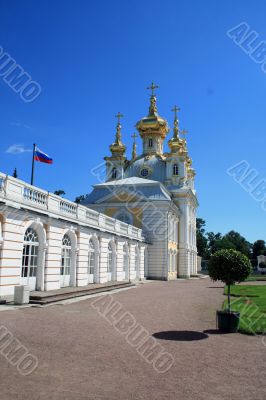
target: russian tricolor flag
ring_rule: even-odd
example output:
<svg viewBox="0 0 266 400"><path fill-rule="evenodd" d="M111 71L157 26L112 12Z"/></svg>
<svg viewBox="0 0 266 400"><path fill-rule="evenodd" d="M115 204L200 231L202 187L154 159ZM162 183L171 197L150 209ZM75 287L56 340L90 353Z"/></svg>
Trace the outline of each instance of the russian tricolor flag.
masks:
<svg viewBox="0 0 266 400"><path fill-rule="evenodd" d="M51 164L53 163L53 159L50 157L45 153L36 147L34 157L35 160L41 162L49 164Z"/></svg>

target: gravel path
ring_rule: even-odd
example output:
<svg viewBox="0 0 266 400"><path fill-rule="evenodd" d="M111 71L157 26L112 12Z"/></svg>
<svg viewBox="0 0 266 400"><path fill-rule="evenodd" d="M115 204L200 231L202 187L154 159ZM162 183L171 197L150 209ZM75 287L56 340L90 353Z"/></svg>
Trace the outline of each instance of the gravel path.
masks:
<svg viewBox="0 0 266 400"><path fill-rule="evenodd" d="M215 310L220 307L223 300L223 290L222 286L207 279L186 281L154 282L141 285L137 288L119 292L112 295L112 300L121 304L122 310L130 312L139 324L157 338L155 343L160 343L165 351L173 356L174 364L166 373L160 374L125 340L125 336L120 333L96 311L95 305L104 299L109 301L110 297L104 296L78 302L68 305L55 305L43 308L32 308L1 312L1 324L8 328L39 360L38 368L29 376L21 376L15 368L0 353L0 400L7 400L73 400L193 400L266 400L266 347L262 342L262 338L236 334L220 335L215 329Z"/></svg>

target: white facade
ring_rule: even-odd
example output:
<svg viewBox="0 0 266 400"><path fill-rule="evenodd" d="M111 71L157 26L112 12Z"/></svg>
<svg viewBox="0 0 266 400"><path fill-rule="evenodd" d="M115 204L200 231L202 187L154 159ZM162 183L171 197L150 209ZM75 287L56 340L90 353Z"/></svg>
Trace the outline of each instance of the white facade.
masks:
<svg viewBox="0 0 266 400"><path fill-rule="evenodd" d="M120 281L139 280L144 278L144 257L146 245L141 230L137 228L92 210L30 185L22 181L0 173L0 297L13 296L15 285L28 284L31 290L49 291L69 286L86 286L92 283L105 283L109 281ZM123 248L127 248L127 263L124 263L123 252Z"/></svg>

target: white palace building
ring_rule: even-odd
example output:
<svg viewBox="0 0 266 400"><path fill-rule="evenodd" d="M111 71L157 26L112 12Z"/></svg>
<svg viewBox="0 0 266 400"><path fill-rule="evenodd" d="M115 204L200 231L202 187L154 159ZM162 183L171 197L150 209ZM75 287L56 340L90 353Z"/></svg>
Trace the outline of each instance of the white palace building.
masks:
<svg viewBox="0 0 266 400"><path fill-rule="evenodd" d="M149 113L137 123L136 127L143 142L142 153L137 157L134 137L132 156L130 160L125 157L126 149L122 142L121 133L120 112L118 116L115 142L110 146L111 156L105 157L106 167L106 181L95 185L92 192L88 194L82 204L78 204L9 176L0 173L0 298L13 297L14 287L20 285L29 285L31 291L49 291L67 287L88 286L93 283L122 282L143 280L144 278L166 280L180 277L187 278L197 273L196 224L196 209L198 204L194 187L194 172L191 159L188 155L186 139L180 137L179 124L177 117L178 108L173 108L175 113L173 135L168 142L169 152L163 150L164 141L169 131L167 121L158 115L154 86L152 83Z"/></svg>

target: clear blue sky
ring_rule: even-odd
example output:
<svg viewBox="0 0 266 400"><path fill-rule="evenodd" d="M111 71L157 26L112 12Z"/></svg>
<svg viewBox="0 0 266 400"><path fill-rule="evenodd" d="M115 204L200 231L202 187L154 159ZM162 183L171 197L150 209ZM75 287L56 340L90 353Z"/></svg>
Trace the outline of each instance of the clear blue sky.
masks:
<svg viewBox="0 0 266 400"><path fill-rule="evenodd" d="M18 154L5 152L11 145L19 144L30 150L33 142L54 158L54 165L36 164L36 185L48 190L63 189L71 200L77 195L89 192L95 180L89 171L101 162L104 156L109 154L109 144L113 141L115 129L115 114L120 110L125 116L123 123L123 139L131 153L131 137L136 121L147 113L148 106L148 94L146 87L153 80L161 86L158 92L159 113L172 124L171 109L175 103L181 107L180 126L189 130L188 145L197 172L196 183L200 205L198 215L206 220L208 230L224 232L235 229L252 241L260 238L265 239L265 212L226 172L227 168L245 158L252 167L257 169L261 178L265 178L266 73L226 35L227 30L245 20L259 35L262 40L266 40L266 1L232 0L217 1L209 0L166 0L58 1L0 0L0 45L42 86L42 94L32 103L26 103L0 79L1 113L0 171L11 174L16 166L20 179L30 181L31 155L29 151ZM142 147L138 138L138 151Z"/></svg>

